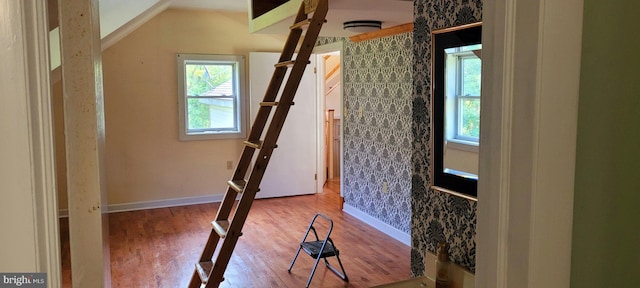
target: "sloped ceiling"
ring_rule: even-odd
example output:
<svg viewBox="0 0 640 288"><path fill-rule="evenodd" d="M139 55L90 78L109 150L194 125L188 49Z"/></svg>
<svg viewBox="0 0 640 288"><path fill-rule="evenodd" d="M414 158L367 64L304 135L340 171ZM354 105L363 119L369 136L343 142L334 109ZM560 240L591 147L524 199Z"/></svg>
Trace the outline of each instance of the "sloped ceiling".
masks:
<svg viewBox="0 0 640 288"><path fill-rule="evenodd" d="M249 0L116 0L99 0L101 34L103 50L109 47L135 30L147 21L168 8L217 10L243 12L248 12ZM359 20L376 20L381 21L384 28L411 22L413 18L413 5L411 0L329 0L330 9L327 18L327 22L322 29L321 36L352 36L353 34L342 29L342 23L346 21ZM277 34L287 34L292 21L287 19L259 31L256 33ZM52 71L60 65L57 31L52 31L50 35ZM56 0L49 0L50 4L55 7Z"/></svg>
<svg viewBox="0 0 640 288"><path fill-rule="evenodd" d="M124 34L124 36L111 35L118 40L126 35L157 14L168 8L219 10L242 12L248 12L249 0L116 0L99 0L100 5L101 29L101 37L104 38L112 34ZM354 33L347 32L342 29L342 23L346 21L359 20L375 20L382 21L383 28L390 27L413 21L413 0L329 0L330 9L327 18L327 23L323 28L321 35L328 36L350 36ZM276 34L286 34L291 23L288 19L257 32L259 33ZM122 28L126 25L133 27Z"/></svg>

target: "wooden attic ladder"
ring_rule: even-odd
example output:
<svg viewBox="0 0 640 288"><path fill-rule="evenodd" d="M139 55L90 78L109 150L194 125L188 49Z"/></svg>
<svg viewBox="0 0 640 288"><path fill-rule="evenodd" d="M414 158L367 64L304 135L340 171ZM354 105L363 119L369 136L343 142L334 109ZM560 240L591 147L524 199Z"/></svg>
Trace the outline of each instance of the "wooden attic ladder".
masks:
<svg viewBox="0 0 640 288"><path fill-rule="evenodd" d="M212 230L189 284L189 288L206 287L218 287L223 280L223 276L241 232L273 151L277 147L276 143L305 69L328 11L328 5L327 0L304 0L301 5L294 23L290 28L290 32L264 97L257 114L234 174L232 180L228 181L229 186L212 225ZM244 179L256 151L260 151L248 179ZM286 82L280 98L276 99L281 86L286 77ZM269 123L264 140L260 140L268 121ZM301 41L296 60L292 59L295 51ZM269 122L269 117L274 106L275 113ZM235 201L238 194L242 194L236 206ZM291 68L288 78L285 73ZM235 212L231 215L235 205Z"/></svg>

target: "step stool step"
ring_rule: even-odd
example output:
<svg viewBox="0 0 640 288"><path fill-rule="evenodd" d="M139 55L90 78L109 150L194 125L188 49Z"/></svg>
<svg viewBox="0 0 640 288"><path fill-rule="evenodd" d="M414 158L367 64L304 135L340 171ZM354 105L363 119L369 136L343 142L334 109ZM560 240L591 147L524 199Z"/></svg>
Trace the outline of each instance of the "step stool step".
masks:
<svg viewBox="0 0 640 288"><path fill-rule="evenodd" d="M302 248L307 254L316 259L320 256L321 258L326 257L330 257L335 256L339 253L330 242L327 242L321 254L320 250L322 247L323 241L311 241L309 242L305 242L301 243Z"/></svg>

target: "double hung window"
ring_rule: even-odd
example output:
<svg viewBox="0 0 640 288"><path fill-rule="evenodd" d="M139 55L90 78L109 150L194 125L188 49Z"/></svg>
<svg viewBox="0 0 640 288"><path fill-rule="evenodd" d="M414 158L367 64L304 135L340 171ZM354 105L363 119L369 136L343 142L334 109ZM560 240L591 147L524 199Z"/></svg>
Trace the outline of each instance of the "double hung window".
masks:
<svg viewBox="0 0 640 288"><path fill-rule="evenodd" d="M228 139L233 138L245 138L246 134L246 104L244 72L244 57L229 55L212 55L178 54L177 58L180 140Z"/></svg>
<svg viewBox="0 0 640 288"><path fill-rule="evenodd" d="M446 101L447 119L451 119L446 124L446 130L447 140L467 144L475 145L479 142L480 128L480 106L481 84L481 59L474 53L479 53L482 44L459 47L446 49L445 48L447 65L446 78L448 88Z"/></svg>

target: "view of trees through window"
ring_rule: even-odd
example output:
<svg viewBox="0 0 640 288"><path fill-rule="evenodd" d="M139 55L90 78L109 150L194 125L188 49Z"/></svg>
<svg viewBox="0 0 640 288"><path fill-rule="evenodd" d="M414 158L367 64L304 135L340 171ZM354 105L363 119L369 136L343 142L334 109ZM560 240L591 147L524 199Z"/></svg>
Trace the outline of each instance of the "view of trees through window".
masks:
<svg viewBox="0 0 640 288"><path fill-rule="evenodd" d="M481 59L474 55L461 58L462 81L461 86L462 95L459 98L459 124L458 134L462 136L478 139L480 132L480 106L481 84Z"/></svg>
<svg viewBox="0 0 640 288"><path fill-rule="evenodd" d="M234 128L234 111L233 64L207 64L195 63L185 65L185 77L187 94L188 130Z"/></svg>

